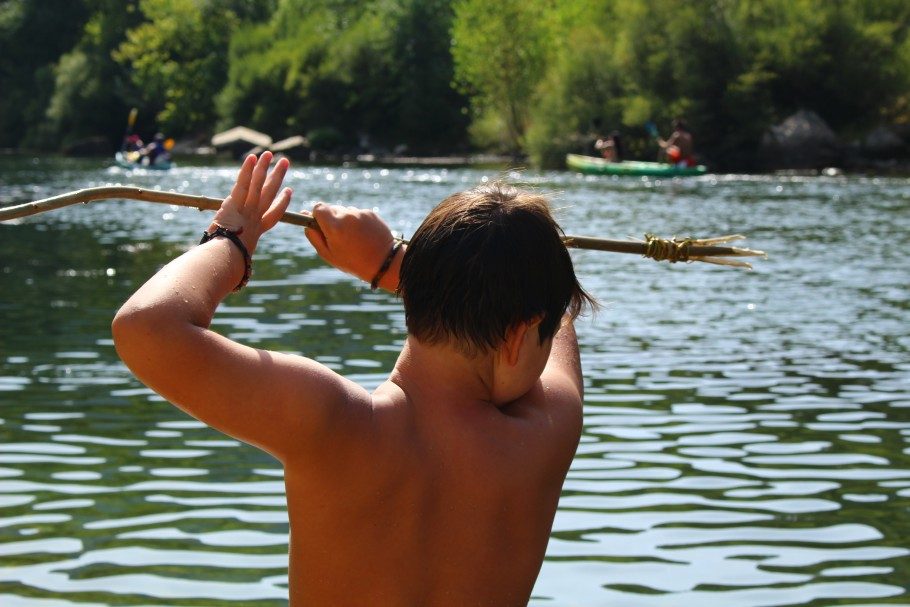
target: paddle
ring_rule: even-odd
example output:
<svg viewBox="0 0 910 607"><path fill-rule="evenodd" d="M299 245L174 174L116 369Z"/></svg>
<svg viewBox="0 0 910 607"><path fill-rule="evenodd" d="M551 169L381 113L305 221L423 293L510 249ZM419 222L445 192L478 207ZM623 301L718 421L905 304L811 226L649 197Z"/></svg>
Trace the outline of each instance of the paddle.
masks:
<svg viewBox="0 0 910 607"><path fill-rule="evenodd" d="M740 235L735 235L704 239L684 238L663 239L646 233L644 241L624 241L581 236L563 236L565 247L623 253L638 254L655 260L673 263L680 261L690 262L696 261L751 269L751 265L742 261L727 259L727 257L766 256L764 252L750 249L717 245L745 238ZM169 204L206 210L218 210L223 200L202 196L141 189L133 186L101 186L76 191L45 199L0 209L0 222L11 220L78 204L85 204L91 201L113 199L126 199ZM286 211L280 221L295 225L320 229L311 214Z"/></svg>
<svg viewBox="0 0 910 607"><path fill-rule="evenodd" d="M656 126L653 122L649 121L644 124L645 129L651 137L657 140L660 139L659 132Z"/></svg>
<svg viewBox="0 0 910 607"><path fill-rule="evenodd" d="M668 149L665 142L661 139L659 132L656 126L652 121L647 121L644 126L649 135L656 141L660 149L658 150L657 159L660 162L662 150L666 153Z"/></svg>
<svg viewBox="0 0 910 607"><path fill-rule="evenodd" d="M130 111L128 116L127 127L124 135L122 141L121 148L121 152L125 151L126 149L127 138L131 135L132 131L137 119L138 113L138 109L134 107Z"/></svg>

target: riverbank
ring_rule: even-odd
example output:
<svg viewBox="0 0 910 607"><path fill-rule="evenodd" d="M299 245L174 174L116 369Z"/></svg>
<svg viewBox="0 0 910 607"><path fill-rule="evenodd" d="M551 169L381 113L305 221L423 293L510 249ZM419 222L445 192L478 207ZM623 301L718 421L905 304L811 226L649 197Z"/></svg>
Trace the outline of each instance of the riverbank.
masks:
<svg viewBox="0 0 910 607"><path fill-rule="evenodd" d="M532 166L528 158L507 155L478 153L424 156L377 153L340 153L336 154L313 152L305 158L291 157L296 165L322 165L339 166L348 165L388 167L416 167L526 169ZM871 158L851 153L841 162L819 167L793 166L761 166L757 164L750 169L725 171L713 171L709 163L709 173L727 173L765 175L855 175L910 176L910 158ZM231 165L237 162L230 154L204 153L189 153L184 146L184 151L173 155L177 164L201 165L215 163ZM85 154L71 155L32 149L0 148L0 156L86 158L102 160L112 159L113 154Z"/></svg>

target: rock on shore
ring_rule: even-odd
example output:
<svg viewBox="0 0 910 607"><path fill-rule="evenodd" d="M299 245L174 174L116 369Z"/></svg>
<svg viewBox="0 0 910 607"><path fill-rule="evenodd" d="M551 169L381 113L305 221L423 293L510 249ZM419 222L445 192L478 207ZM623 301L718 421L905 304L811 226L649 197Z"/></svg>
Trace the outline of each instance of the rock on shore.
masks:
<svg viewBox="0 0 910 607"><path fill-rule="evenodd" d="M771 127L762 138L760 160L770 168L817 169L840 164L843 158L843 151L837 136L824 120L817 113L807 110L800 110L777 125Z"/></svg>

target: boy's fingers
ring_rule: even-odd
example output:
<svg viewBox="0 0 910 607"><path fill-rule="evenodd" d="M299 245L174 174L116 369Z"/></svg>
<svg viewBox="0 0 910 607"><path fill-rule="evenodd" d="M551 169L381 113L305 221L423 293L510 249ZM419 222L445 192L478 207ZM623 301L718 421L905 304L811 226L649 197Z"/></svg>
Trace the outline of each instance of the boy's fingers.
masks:
<svg viewBox="0 0 910 607"><path fill-rule="evenodd" d="M272 156L271 152L266 151L261 154L258 159L253 170L248 192L246 199L240 202L241 205L253 208L257 208Z"/></svg>
<svg viewBox="0 0 910 607"><path fill-rule="evenodd" d="M268 176L262 189L260 200L260 205L265 206L270 205L278 192L280 188L289 166L289 161L285 158L281 158Z"/></svg>
<svg viewBox="0 0 910 607"><path fill-rule="evenodd" d="M262 225L265 232L276 225L288 207L291 200L292 192L291 188L285 188L271 204L262 217Z"/></svg>
<svg viewBox="0 0 910 607"><path fill-rule="evenodd" d="M336 207L318 201L313 207L312 214L314 218L319 225L323 235L331 235L334 231L337 220Z"/></svg>
<svg viewBox="0 0 910 607"><path fill-rule="evenodd" d="M307 227L304 231L306 237L319 255L323 258L327 258L329 253L328 246L323 233L316 229Z"/></svg>
<svg viewBox="0 0 910 607"><path fill-rule="evenodd" d="M253 170L256 164L256 155L250 154L244 160L239 171L237 179L229 196L239 207L242 207L246 198L248 192Z"/></svg>

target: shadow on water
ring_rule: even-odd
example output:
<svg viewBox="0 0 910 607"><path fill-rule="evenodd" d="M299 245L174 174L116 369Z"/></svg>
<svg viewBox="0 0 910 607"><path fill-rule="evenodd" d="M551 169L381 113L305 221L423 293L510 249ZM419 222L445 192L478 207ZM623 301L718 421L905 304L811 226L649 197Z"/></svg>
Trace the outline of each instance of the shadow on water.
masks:
<svg viewBox="0 0 910 607"><path fill-rule="evenodd" d="M898 243L910 230L910 181L893 179L718 176L664 182L525 172L511 177L557 195L560 221L568 233L604 236L749 234L749 244L772 254L749 273L698 265L670 266L619 255L578 251L572 254L584 285L607 305L597 317L578 324L587 387L584 435L566 484L532 605L714 606L735 607L908 604L910 516L910 330L906 324L910 275ZM202 426L142 387L117 359L110 338L109 322L118 306L149 274L197 240L205 217L194 210L120 201L70 208L0 228L0 606L287 604L287 523L280 467L270 457ZM314 256L299 229L281 225L259 247L253 283L220 307L213 328L251 345L307 354L369 388L378 384L393 364L405 330L400 303L326 267ZM291 170L296 210L318 199L377 208L393 227L409 235L437 200L496 174L476 170L306 167ZM178 167L167 174L126 174L94 162L0 158L0 204L22 202L84 187L118 182L216 196L228 191L234 167Z"/></svg>

